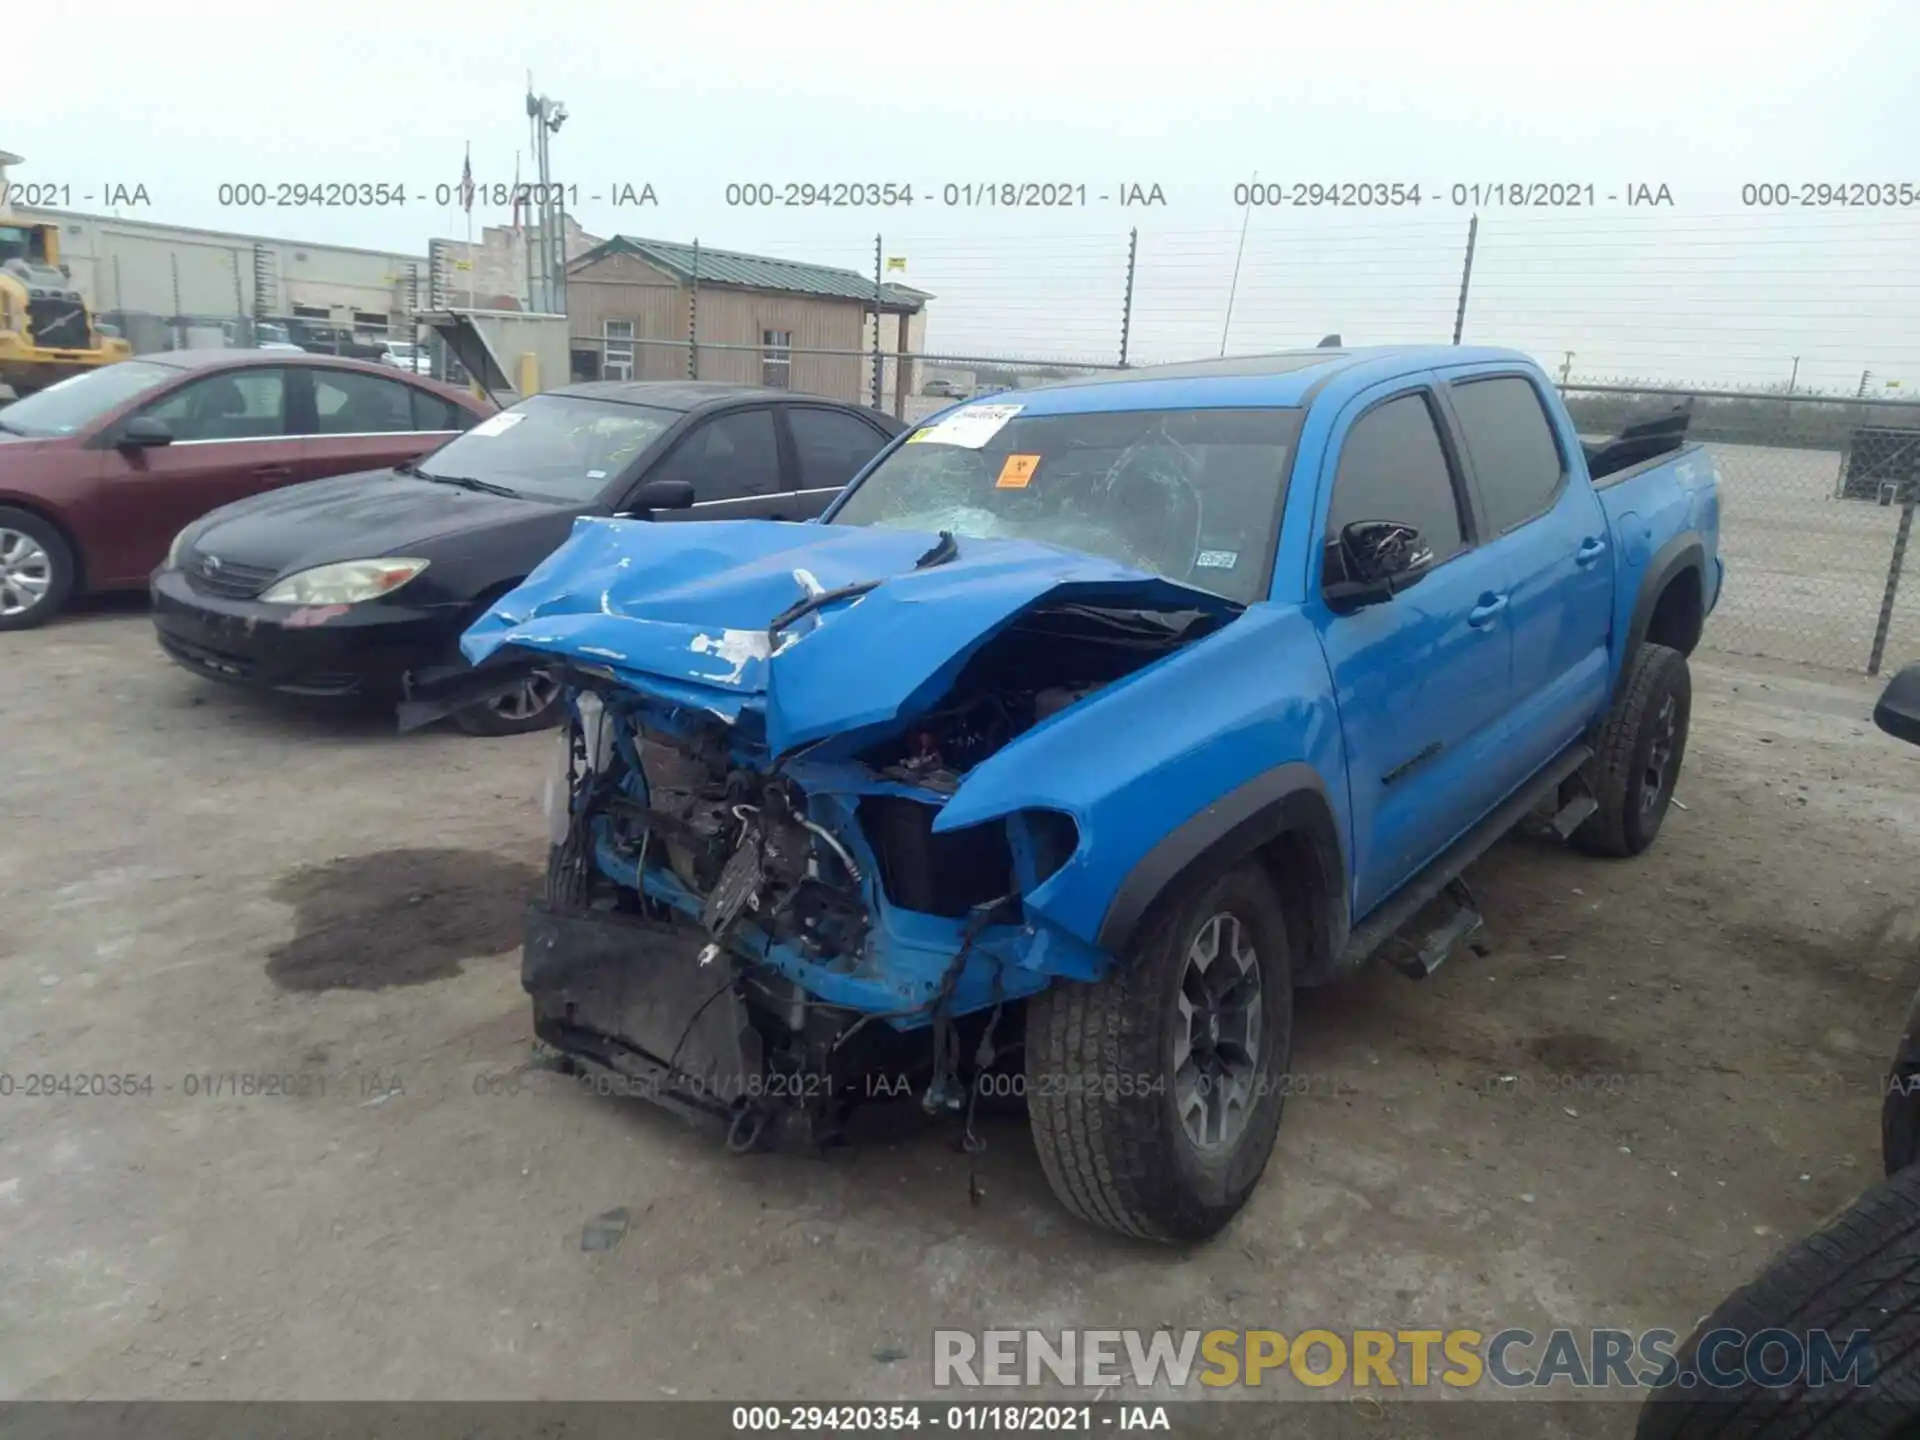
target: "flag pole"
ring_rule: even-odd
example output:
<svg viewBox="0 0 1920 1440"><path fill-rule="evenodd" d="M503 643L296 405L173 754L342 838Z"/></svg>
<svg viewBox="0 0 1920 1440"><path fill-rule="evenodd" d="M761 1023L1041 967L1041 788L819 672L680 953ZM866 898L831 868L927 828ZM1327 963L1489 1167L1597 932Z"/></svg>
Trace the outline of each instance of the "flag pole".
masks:
<svg viewBox="0 0 1920 1440"><path fill-rule="evenodd" d="M463 173L463 199L466 211L467 264L469 280L469 311L475 309L475 277L473 263L473 227L472 214L474 194L470 163L470 142L467 142Z"/></svg>
<svg viewBox="0 0 1920 1440"><path fill-rule="evenodd" d="M510 220L509 243L514 253L514 263L516 294L524 305L531 309L530 265L528 261L527 248L523 241L524 236L522 207L523 195L521 183L521 153L517 148L516 153Z"/></svg>

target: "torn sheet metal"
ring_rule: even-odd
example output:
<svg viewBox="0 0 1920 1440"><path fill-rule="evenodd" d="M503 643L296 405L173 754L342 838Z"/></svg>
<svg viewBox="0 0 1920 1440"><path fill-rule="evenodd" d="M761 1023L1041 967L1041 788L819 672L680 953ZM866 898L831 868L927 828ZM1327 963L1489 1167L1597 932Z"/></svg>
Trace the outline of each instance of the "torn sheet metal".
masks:
<svg viewBox="0 0 1920 1440"><path fill-rule="evenodd" d="M1025 540L962 538L953 560L914 569L941 541L926 531L743 520L678 524L582 518L565 544L467 631L461 649L475 665L507 646L589 661L635 688L735 720L744 706L764 710L767 743L775 755L833 736L836 751L862 742L872 731L937 701L968 656L1019 613L1045 598L1137 608L1237 613L1236 603L1102 558ZM805 597L878 581L876 587L808 614L771 641L768 623Z"/></svg>

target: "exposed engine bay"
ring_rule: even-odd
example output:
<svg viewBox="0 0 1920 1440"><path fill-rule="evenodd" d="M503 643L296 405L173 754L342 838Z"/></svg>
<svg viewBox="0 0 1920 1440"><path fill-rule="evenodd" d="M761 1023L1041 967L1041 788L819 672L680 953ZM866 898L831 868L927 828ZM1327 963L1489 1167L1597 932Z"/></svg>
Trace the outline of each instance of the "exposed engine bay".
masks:
<svg viewBox="0 0 1920 1440"><path fill-rule="evenodd" d="M1110 609L1059 602L1018 616L964 663L944 699L850 754L818 761L804 751L773 763L749 713L732 720L575 673L574 715L550 798L554 846L545 911L530 928L526 982L535 999L536 1031L559 1050L645 1082L649 1096L731 1116L736 1143L754 1144L773 1117L822 1139L861 1099L911 1090L930 1111L959 1108L975 1071L994 1065L1018 1036L1017 1002L1050 982L1047 971L1023 964L1040 928L1023 910L1023 894L1069 861L1078 841L1071 817L1042 811L1015 821L935 831L937 813L971 771L1034 728L1225 622L1215 613ZM1050 955L1092 977L1106 958L1082 942L1054 933Z"/></svg>
<svg viewBox="0 0 1920 1440"><path fill-rule="evenodd" d="M958 677L946 701L918 719L886 744L874 747L865 757L878 773L950 793L967 772L1030 729L1171 650L1211 633L1221 622L1217 616L1200 612L1129 611L1061 604L1022 615L969 662Z"/></svg>

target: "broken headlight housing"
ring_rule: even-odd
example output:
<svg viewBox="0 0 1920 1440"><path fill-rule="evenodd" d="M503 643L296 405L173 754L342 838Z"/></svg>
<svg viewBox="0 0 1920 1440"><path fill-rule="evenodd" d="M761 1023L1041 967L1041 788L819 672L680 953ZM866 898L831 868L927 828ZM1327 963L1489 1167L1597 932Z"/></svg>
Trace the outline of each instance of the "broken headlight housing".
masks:
<svg viewBox="0 0 1920 1440"><path fill-rule="evenodd" d="M378 598L409 582L428 566L428 560L413 558L386 558L349 561L315 567L295 574L275 583L260 597L263 602L302 605L354 604Z"/></svg>

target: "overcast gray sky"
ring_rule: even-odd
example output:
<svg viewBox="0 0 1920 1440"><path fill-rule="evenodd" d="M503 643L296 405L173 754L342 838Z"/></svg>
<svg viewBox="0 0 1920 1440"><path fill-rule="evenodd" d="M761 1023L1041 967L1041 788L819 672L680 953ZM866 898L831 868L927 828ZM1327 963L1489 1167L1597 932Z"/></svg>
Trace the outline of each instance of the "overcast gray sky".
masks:
<svg viewBox="0 0 1920 1440"><path fill-rule="evenodd" d="M875 233L935 301L930 338L937 349L1115 358L1129 228L1140 228L1133 355L1154 360L1218 350L1239 237L1236 181L1399 181L1424 188L1418 209L1256 211L1226 339L1235 351L1311 340L1336 328L1350 341L1448 338L1469 211L1447 187L1527 180L1595 185L1597 209L1543 213L1485 205L1467 338L1522 345L1577 374L1654 375L1731 383L1784 377L1797 353L1802 383L1853 386L1863 369L1920 385L1920 206L1871 212L1744 208L1743 183L1920 182L1920 9L1903 1L1627 0L1588 6L1491 0L1449 6L1370 0L1316 6L1021 3L633 6L591 0L416 6L348 0L299 11L202 0L190 8L98 0L82 9L20 5L7 21L14 55L85 59L14 66L0 145L27 157L14 180L73 183L76 199L111 182L147 187L146 218L417 252L430 234L464 234L465 218L429 203L382 209L235 209L218 203L222 182L399 182L413 196L457 181L469 141L476 181L509 181L526 142L525 74L572 111L554 146L557 179L579 185L584 226L870 267ZM916 204L889 211L729 207L728 183L876 181L912 184ZM999 179L1085 183L1089 206L1042 212L941 205L941 186ZM1643 211L1606 199L1635 183L1670 186L1673 208ZM1158 183L1168 204L1136 210L1091 197ZM617 209L605 199L619 183L654 186L657 208ZM503 223L506 211L482 207L474 223Z"/></svg>

